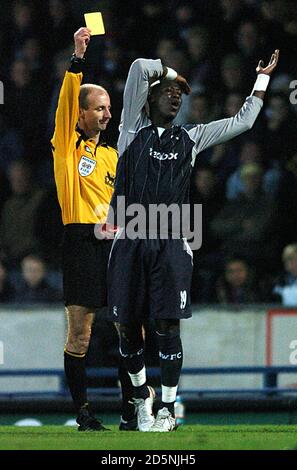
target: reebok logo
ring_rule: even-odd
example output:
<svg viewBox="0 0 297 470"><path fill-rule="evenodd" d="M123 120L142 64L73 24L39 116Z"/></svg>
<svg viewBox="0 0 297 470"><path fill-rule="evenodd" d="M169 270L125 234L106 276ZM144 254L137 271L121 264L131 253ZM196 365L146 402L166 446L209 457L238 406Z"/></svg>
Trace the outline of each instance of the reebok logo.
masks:
<svg viewBox="0 0 297 470"><path fill-rule="evenodd" d="M159 152L153 150L153 148L150 148L149 154L154 158L158 159L159 160L177 160L178 154L179 153L172 153L174 152L169 153Z"/></svg>
<svg viewBox="0 0 297 470"><path fill-rule="evenodd" d="M159 357L164 360L168 360L172 361L174 360L181 359L182 357L182 352L180 352L173 354L166 354L168 355L161 353L163 352L159 352Z"/></svg>

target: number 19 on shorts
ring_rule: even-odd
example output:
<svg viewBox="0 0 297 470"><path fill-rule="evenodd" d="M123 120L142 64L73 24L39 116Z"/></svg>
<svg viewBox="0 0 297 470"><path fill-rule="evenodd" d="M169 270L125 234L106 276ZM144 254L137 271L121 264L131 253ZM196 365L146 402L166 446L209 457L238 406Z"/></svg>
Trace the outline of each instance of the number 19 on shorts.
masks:
<svg viewBox="0 0 297 470"><path fill-rule="evenodd" d="M187 300L187 294L186 290L182 290L184 291L180 291L180 309L183 310L185 309Z"/></svg>

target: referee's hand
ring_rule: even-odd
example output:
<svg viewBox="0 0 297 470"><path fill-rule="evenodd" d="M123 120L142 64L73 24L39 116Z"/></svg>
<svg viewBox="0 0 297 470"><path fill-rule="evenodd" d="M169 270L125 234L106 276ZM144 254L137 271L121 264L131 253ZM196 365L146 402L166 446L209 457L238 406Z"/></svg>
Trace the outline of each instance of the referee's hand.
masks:
<svg viewBox="0 0 297 470"><path fill-rule="evenodd" d="M85 54L88 44L90 40L90 36L91 30L85 27L81 27L79 30L74 33L75 53L75 55L79 58L83 58L84 54Z"/></svg>

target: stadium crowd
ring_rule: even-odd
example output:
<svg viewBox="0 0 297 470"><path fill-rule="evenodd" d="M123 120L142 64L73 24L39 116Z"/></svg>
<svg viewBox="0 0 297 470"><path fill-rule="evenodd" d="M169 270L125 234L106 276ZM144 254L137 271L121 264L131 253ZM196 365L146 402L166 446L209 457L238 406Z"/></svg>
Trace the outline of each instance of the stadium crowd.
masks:
<svg viewBox="0 0 297 470"><path fill-rule="evenodd" d="M230 142L205 151L197 159L192 178L191 203L203 203L203 247L194 253L194 270L191 299L198 303L234 303L282 302L287 305L297 305L297 108L291 83L297 76L295 51L297 44L297 24L294 0L200 0L130 0L128 4L119 0L102 0L99 5L105 20L106 35L93 37L87 52L85 82L100 83L111 95L113 118L106 133L106 141L116 146L124 85L130 63L137 57L161 58L162 62L186 76L192 88L192 94L184 98L176 123L204 123L236 114L247 95L251 92L255 78L255 69L260 59L267 61L274 49L280 48L280 61L278 69L271 81L263 110L252 131ZM62 224L55 188L50 142L52 136L59 89L73 49L73 32L83 24L83 13L98 10L98 2L73 0L14 0L0 0L0 48L1 52L0 79L4 85L4 103L0 107L0 302L61 302L60 248Z"/></svg>

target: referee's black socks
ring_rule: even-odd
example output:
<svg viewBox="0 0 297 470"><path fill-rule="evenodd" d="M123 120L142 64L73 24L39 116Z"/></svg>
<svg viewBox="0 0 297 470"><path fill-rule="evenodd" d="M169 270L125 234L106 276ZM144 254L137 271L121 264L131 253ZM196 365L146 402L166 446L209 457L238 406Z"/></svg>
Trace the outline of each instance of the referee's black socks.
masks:
<svg viewBox="0 0 297 470"><path fill-rule="evenodd" d="M67 381L72 398L77 412L79 411L81 407L85 405L87 401L87 387L86 364L86 354L81 354L73 353L65 349L64 352L64 368Z"/></svg>

